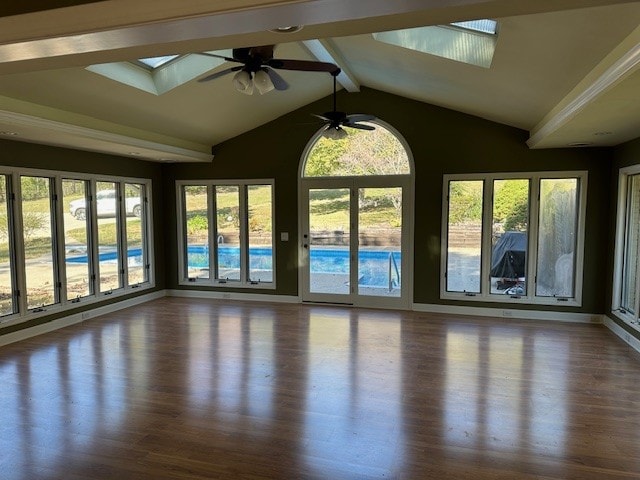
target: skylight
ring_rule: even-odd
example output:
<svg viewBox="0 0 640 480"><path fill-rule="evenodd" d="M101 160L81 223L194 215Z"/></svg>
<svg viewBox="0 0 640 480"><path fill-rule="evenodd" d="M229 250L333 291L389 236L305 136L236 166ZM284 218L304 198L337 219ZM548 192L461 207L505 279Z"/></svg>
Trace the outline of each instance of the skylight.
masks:
<svg viewBox="0 0 640 480"><path fill-rule="evenodd" d="M489 19L481 19L472 21L456 22L447 25L422 27L384 32L374 33L373 36L376 40L393 45L485 68L490 68L497 41L497 22Z"/></svg>
<svg viewBox="0 0 640 480"><path fill-rule="evenodd" d="M168 55L156 57L149 57L132 61L90 65L87 70L110 79L155 95L160 95L184 84L222 65L225 59L193 53L182 55ZM208 52L224 56L231 56L231 50L225 50Z"/></svg>
<svg viewBox="0 0 640 480"><path fill-rule="evenodd" d="M156 69L179 57L179 55L165 55L167 56L151 57L138 59L138 61L142 63L148 67L152 69Z"/></svg>
<svg viewBox="0 0 640 480"><path fill-rule="evenodd" d="M497 32L497 23L495 20L485 19L480 19L478 20L467 21L457 22L452 22L450 25L490 35L495 35Z"/></svg>

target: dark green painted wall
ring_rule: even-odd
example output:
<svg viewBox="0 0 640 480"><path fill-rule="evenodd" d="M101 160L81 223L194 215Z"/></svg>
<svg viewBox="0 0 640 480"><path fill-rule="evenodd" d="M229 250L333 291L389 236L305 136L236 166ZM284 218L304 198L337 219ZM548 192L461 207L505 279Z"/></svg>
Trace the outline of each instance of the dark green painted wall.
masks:
<svg viewBox="0 0 640 480"><path fill-rule="evenodd" d="M589 172L587 210L583 307L569 310L587 313L606 313L610 304L610 295L616 175L619 166L636 163L640 155L640 140L614 149L573 149L531 150L526 147L527 132L456 112L369 89L363 88L360 94L339 93L338 106L349 113L372 113L398 130L410 146L415 162L416 182L415 255L415 284L413 300L417 303L435 304L452 303L439 300L442 175L451 173L585 170ZM325 98L242 135L214 147L215 158L212 164L188 164L162 165L133 159L11 141L0 140L0 165L152 179L155 233L156 289L181 288L177 284L177 252L175 198L175 181L179 179L248 179L275 178L276 232L289 231L290 242L277 242L277 290L269 293L281 295L298 295L297 246L298 242L297 193L299 162L305 146L319 126L310 114L330 110L331 98ZM2 330L1 334L53 320L54 315ZM470 301L467 305L497 307L496 303L484 304ZM79 312L80 308L59 315Z"/></svg>
<svg viewBox="0 0 640 480"><path fill-rule="evenodd" d="M605 283L608 279L606 254L610 239L602 225L608 221L610 211L611 149L573 149L531 150L526 146L527 132L456 112L370 89L364 87L359 94L338 93L338 108L351 113L371 113L396 128L409 144L415 161L416 183L416 210L414 243L415 251L414 302L430 304L455 303L440 301L439 295L442 175L455 173L584 170L589 171L586 231L583 307L568 310L578 312L605 313ZM252 131L214 147L215 157L212 164L201 164L165 166L164 188L167 205L175 205L175 179L244 179L275 178L276 197L276 232L289 231L290 242L277 242L277 290L271 293L282 295L297 295L297 231L297 178L300 159L307 142L319 127L311 115L331 109L331 98L325 98L273 121ZM168 209L164 231L166 242L167 288L186 288L177 286L176 216L174 210ZM475 301L467 305L483 306ZM484 306L497 307L495 302Z"/></svg>
<svg viewBox="0 0 640 480"><path fill-rule="evenodd" d="M156 286L153 290L163 290L166 286L165 256L162 227L165 222L164 212L166 208L165 197L162 191L162 169L160 164L128 158L39 145L14 141L0 140L0 166L16 167L85 173L111 176L152 179L152 195L154 231L154 248L156 272ZM0 335L41 324L85 310L109 304L151 292L146 290L138 294L134 294L79 307L56 314L0 329Z"/></svg>

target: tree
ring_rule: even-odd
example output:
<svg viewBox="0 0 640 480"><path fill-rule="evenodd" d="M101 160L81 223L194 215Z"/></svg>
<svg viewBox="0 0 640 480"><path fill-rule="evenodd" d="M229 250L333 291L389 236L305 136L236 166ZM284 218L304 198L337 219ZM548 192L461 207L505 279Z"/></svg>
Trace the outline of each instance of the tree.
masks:
<svg viewBox="0 0 640 480"><path fill-rule="evenodd" d="M503 231L526 231L528 224L529 181L525 179L511 179L507 180L499 180L494 183L494 198L493 215L494 223L503 223Z"/></svg>
<svg viewBox="0 0 640 480"><path fill-rule="evenodd" d="M339 166L339 159L348 149L348 142L347 138L338 140L333 140L322 137L320 137L311 149L305 165L305 176L310 177L316 177L331 176L335 174Z"/></svg>
<svg viewBox="0 0 640 480"><path fill-rule="evenodd" d="M450 183L449 200L449 222L453 224L478 222L482 222L482 181L454 181Z"/></svg>

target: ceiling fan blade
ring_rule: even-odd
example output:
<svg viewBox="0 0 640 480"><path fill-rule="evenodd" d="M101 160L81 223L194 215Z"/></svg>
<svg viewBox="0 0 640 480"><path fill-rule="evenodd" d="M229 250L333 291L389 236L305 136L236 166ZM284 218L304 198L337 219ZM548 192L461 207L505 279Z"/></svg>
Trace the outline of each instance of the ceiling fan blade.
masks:
<svg viewBox="0 0 640 480"><path fill-rule="evenodd" d="M215 54L207 52L200 52L200 55L223 59L230 62L243 63L241 60L234 58Z"/></svg>
<svg viewBox="0 0 640 480"><path fill-rule="evenodd" d="M289 85L274 69L264 67L263 69L269 76L276 90L280 90L280 91L288 89Z"/></svg>
<svg viewBox="0 0 640 480"><path fill-rule="evenodd" d="M350 122L363 122L375 120L377 118L373 115L367 114L349 114L351 115L347 115L347 120Z"/></svg>
<svg viewBox="0 0 640 480"><path fill-rule="evenodd" d="M232 67L212 74L202 78L197 81L199 82L207 82L225 75L242 69L244 67L238 66L236 67Z"/></svg>
<svg viewBox="0 0 640 480"><path fill-rule="evenodd" d="M278 69L302 71L327 72L332 73L340 70L335 64L326 62L300 60L282 59L271 59L265 63L273 68Z"/></svg>
<svg viewBox="0 0 640 480"><path fill-rule="evenodd" d="M353 128L362 130L366 130L370 131L375 130L375 126L361 124L355 123L344 122L342 125L349 128Z"/></svg>
<svg viewBox="0 0 640 480"><path fill-rule="evenodd" d="M324 121L329 122L331 121L331 119L326 117L327 116L316 114L311 114L311 115L320 119Z"/></svg>

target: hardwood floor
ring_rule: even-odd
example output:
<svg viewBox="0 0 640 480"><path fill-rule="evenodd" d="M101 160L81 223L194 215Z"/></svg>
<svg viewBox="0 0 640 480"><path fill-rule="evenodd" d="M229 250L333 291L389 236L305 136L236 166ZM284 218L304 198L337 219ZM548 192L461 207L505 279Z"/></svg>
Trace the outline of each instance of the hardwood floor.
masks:
<svg viewBox="0 0 640 480"><path fill-rule="evenodd" d="M319 306L240 303L166 298L0 348L0 479L267 479L640 479L640 356L601 326L454 317L410 312L380 311Z"/></svg>

